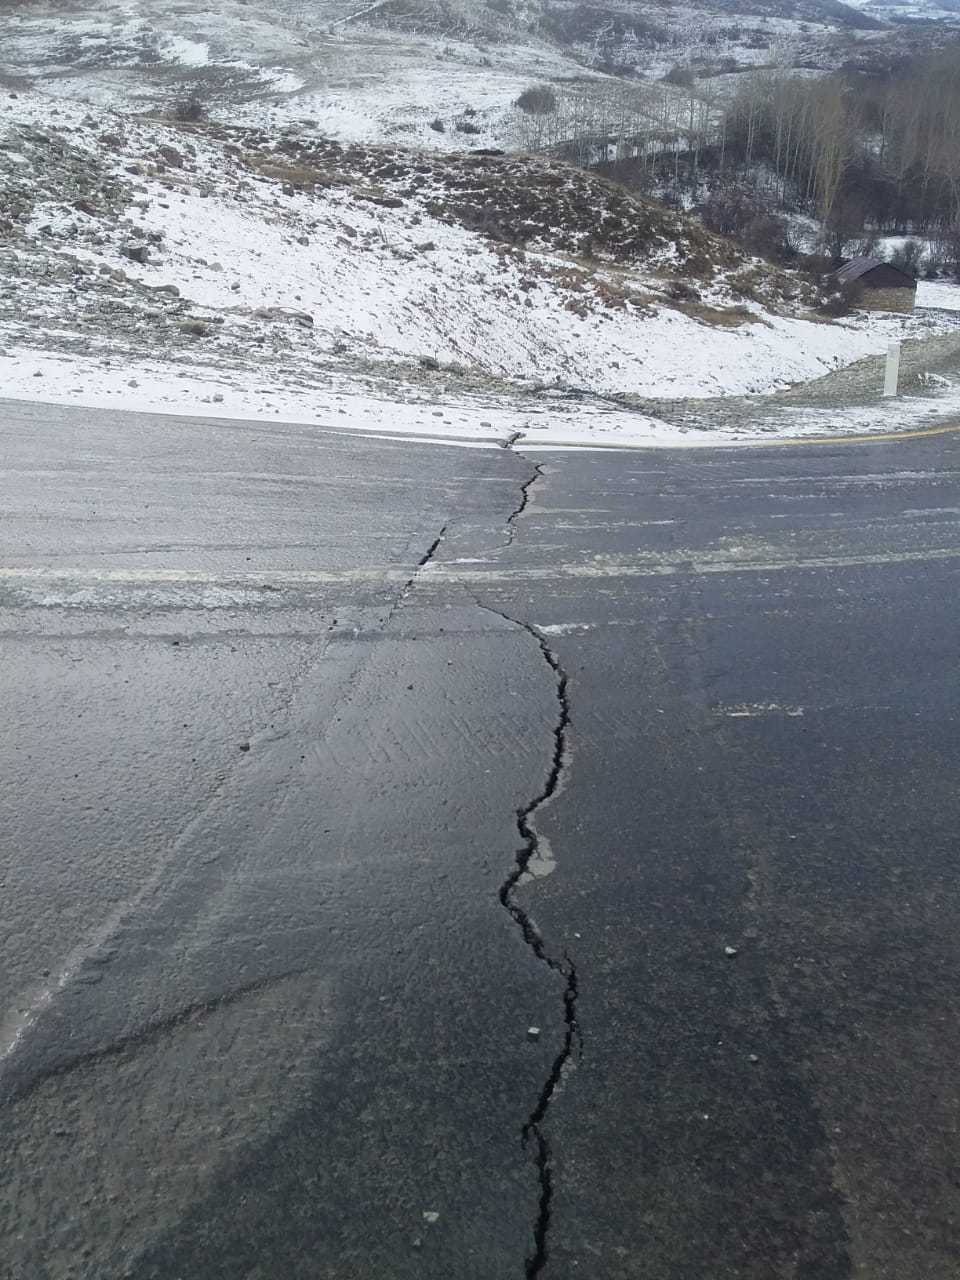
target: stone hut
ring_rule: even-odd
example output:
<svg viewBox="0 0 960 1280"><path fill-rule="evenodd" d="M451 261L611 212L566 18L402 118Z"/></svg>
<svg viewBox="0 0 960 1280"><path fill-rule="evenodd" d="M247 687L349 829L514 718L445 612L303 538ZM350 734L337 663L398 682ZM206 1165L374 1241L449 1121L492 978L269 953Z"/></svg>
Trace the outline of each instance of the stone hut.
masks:
<svg viewBox="0 0 960 1280"><path fill-rule="evenodd" d="M863 289L862 300L859 305L865 309L898 312L911 312L914 308L917 285L916 278L888 263L874 257L855 257L828 277L837 286L856 284Z"/></svg>

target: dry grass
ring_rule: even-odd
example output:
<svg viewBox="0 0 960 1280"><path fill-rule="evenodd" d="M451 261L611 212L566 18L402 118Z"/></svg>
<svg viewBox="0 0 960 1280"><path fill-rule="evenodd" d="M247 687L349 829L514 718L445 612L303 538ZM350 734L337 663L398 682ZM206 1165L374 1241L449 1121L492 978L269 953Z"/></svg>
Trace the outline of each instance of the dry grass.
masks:
<svg viewBox="0 0 960 1280"><path fill-rule="evenodd" d="M725 328L738 328L748 323L767 323L744 307L721 308L698 302L677 302L668 303L671 307L710 327Z"/></svg>
<svg viewBox="0 0 960 1280"><path fill-rule="evenodd" d="M247 168L267 178L296 187L307 189L339 187L352 185L355 180L349 175L305 164L278 163L254 153L245 157Z"/></svg>

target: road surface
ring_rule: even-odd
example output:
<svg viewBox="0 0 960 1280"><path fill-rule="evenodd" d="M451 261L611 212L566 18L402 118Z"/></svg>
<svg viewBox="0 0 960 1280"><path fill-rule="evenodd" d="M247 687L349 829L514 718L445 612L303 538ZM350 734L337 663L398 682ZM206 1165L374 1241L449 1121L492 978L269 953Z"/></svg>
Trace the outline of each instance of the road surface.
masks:
<svg viewBox="0 0 960 1280"><path fill-rule="evenodd" d="M871 443L681 452L517 453L360 438L303 427L143 417L6 404L0 417L0 684L5 719L0 737L0 1274L13 1280L273 1280L505 1280L531 1274L555 1280L955 1280L960 1246L960 791L958 787L960 434Z"/></svg>

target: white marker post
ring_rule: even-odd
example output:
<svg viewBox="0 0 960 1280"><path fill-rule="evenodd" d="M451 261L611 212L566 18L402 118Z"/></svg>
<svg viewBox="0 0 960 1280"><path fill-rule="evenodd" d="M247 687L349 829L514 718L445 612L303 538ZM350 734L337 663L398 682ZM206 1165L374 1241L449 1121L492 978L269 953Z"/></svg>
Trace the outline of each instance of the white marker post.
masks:
<svg viewBox="0 0 960 1280"><path fill-rule="evenodd" d="M890 343L887 349L883 395L885 397L896 397L898 390L900 359L901 349L900 342Z"/></svg>

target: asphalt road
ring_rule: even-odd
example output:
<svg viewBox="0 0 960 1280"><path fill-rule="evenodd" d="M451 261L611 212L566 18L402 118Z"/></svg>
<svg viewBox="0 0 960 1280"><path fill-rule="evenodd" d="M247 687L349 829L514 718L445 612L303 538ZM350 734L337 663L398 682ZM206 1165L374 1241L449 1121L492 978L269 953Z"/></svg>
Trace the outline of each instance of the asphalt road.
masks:
<svg viewBox="0 0 960 1280"><path fill-rule="evenodd" d="M13 1280L355 1280L505 1280L530 1274L557 1280L955 1280L960 1249L960 790L957 785L960 687L960 434L882 443L689 452L517 454L350 437L303 428L74 412L0 403L0 1274Z"/></svg>

